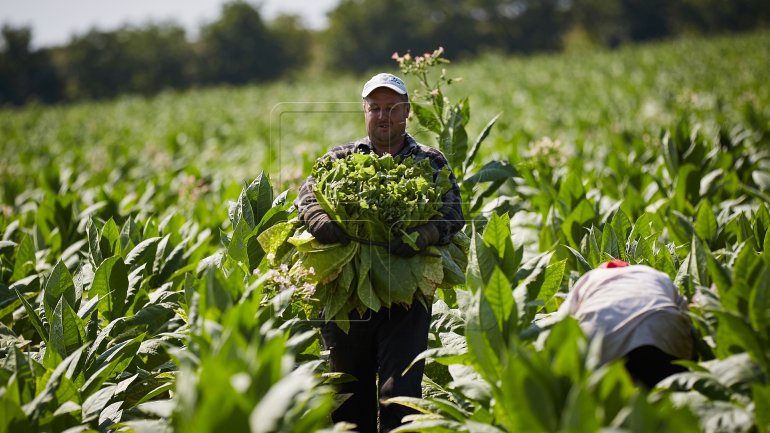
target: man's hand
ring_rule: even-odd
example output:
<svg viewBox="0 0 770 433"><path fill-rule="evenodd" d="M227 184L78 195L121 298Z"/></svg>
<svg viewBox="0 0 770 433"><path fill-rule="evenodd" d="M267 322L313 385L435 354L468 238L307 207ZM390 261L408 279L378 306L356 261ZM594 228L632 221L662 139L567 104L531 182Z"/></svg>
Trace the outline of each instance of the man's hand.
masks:
<svg viewBox="0 0 770 433"><path fill-rule="evenodd" d="M310 213L306 217L308 230L320 243L327 244L339 243L346 246L350 241L350 239L346 232L321 209Z"/></svg>
<svg viewBox="0 0 770 433"><path fill-rule="evenodd" d="M418 249L416 250L410 245L403 240L403 236L400 236L391 241L388 248L390 253L399 256L408 258L414 256L429 246L434 245L439 241L439 233L434 223L429 222L407 230L409 234L415 233L419 234L415 242Z"/></svg>

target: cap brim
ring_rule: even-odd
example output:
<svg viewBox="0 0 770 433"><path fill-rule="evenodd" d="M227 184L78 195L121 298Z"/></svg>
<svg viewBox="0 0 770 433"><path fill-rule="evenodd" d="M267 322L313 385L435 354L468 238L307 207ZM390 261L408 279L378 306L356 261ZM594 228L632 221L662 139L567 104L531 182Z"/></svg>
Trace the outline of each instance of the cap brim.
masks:
<svg viewBox="0 0 770 433"><path fill-rule="evenodd" d="M404 95L408 93L397 86L390 84L383 84L377 83L372 85L364 87L361 96L366 97L373 91L378 88L384 87L392 90L399 94Z"/></svg>

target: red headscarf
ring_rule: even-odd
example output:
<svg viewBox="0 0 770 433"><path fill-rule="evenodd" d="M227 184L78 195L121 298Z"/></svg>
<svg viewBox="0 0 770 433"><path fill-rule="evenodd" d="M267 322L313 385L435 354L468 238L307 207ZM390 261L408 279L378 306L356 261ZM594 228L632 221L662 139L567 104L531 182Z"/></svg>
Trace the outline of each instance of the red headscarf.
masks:
<svg viewBox="0 0 770 433"><path fill-rule="evenodd" d="M598 266L598 268L603 268L601 269L610 268L617 268L629 266L629 263L626 262L618 259L614 259L609 261Z"/></svg>

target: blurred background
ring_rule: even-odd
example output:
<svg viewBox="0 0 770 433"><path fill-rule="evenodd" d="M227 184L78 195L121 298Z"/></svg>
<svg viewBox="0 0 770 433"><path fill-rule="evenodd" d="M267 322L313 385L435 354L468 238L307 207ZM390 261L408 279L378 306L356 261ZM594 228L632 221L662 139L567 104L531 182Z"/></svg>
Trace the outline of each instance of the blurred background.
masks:
<svg viewBox="0 0 770 433"><path fill-rule="evenodd" d="M112 98L121 94L153 95L167 89L182 89L264 82L321 73L360 73L391 63L391 53L411 51L418 54L444 45L449 59L469 59L484 53L515 54L550 53L595 48L616 48L633 43L695 35L711 35L749 31L770 25L770 8L765 0L526 0L504 1L480 0L271 0L259 2L208 0L74 1L28 0L0 2L2 37L0 41L0 105L22 105L29 102L52 103Z"/></svg>

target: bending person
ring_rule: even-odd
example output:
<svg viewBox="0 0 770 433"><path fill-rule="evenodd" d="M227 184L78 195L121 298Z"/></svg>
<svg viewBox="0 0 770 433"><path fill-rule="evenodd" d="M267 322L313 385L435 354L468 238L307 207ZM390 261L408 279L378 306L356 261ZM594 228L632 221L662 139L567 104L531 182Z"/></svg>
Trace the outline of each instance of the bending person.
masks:
<svg viewBox="0 0 770 433"><path fill-rule="evenodd" d="M671 362L678 359L693 359L693 346L691 324L686 312L686 301L666 274L644 265L631 265L619 260L613 260L583 275L576 283L556 316L573 315L579 322L581 327L589 338L601 338L601 364L624 357L626 367L633 380L649 388L653 388L657 382L672 374L687 370Z"/></svg>

